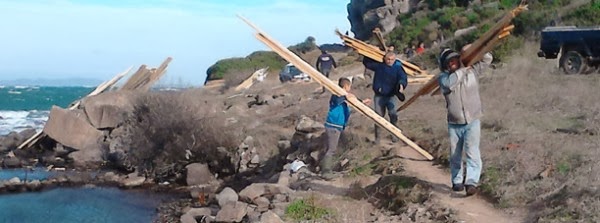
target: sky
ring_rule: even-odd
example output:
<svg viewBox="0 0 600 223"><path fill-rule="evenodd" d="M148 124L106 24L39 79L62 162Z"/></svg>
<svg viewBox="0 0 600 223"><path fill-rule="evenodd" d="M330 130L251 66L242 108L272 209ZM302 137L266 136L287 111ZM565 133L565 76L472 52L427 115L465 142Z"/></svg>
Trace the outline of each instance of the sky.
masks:
<svg viewBox="0 0 600 223"><path fill-rule="evenodd" d="M156 68L168 56L174 57L161 83L198 86L203 84L207 68L220 59L232 57L244 57L256 50L267 50L266 46L254 38L254 31L235 15L244 16L282 44L287 46L302 42L309 36L315 37L318 44L342 42L333 32L337 28L343 31L350 29L346 8L350 0L86 0L0 0L0 80L47 78L51 79L78 78L108 79L132 66L136 69L143 64Z"/></svg>

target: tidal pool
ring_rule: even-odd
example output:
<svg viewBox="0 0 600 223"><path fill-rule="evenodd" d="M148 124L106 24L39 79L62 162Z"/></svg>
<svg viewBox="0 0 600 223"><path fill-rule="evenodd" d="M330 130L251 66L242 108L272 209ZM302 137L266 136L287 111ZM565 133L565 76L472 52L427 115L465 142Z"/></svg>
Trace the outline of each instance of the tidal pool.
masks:
<svg viewBox="0 0 600 223"><path fill-rule="evenodd" d="M116 188L88 187L81 188L59 188L37 192L0 195L0 222L7 223L22 223L26 222L31 223L72 223L80 223L84 222L95 223L143 223L152 222L157 215L156 209L161 201L161 196L145 192L120 190Z"/></svg>

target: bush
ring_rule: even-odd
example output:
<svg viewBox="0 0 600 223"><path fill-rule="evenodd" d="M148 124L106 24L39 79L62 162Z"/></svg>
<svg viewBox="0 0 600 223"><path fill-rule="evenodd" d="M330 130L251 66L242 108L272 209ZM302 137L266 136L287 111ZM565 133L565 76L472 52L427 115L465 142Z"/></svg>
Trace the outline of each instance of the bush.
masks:
<svg viewBox="0 0 600 223"><path fill-rule="evenodd" d="M238 141L234 135L223 125L224 121L208 117L196 117L196 112L180 99L179 94L173 93L153 93L141 96L134 106L134 112L124 126L129 134L128 144L127 158L137 171L147 176L160 181L181 177L186 165L192 163L208 163L213 173L218 173L226 175L234 173L236 168L231 159L232 155L228 149L234 149Z"/></svg>
<svg viewBox="0 0 600 223"><path fill-rule="evenodd" d="M331 214L331 211L325 208L320 207L315 204L314 197L310 197L306 200L299 199L293 202L287 207L285 211L285 215L295 220L315 220L320 219L329 214Z"/></svg>

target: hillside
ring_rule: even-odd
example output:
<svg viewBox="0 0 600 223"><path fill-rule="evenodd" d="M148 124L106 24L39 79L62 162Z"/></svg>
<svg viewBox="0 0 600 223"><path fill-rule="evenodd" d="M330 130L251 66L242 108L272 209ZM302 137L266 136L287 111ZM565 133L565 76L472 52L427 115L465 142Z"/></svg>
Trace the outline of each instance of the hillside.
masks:
<svg viewBox="0 0 600 223"><path fill-rule="evenodd" d="M199 108L196 115L225 121L224 129L234 129L234 133L224 132L238 137L251 136L256 149L252 154L260 154L260 164L254 171L224 176L224 184L237 190L251 183L276 182L281 183L288 164L299 159L309 165L305 172L293 174L284 184L295 190L285 212L277 214L287 222L310 220L336 222L598 222L600 205L598 165L595 160L599 160L600 104L594 99L600 80L600 75L565 75L559 71L556 60L547 60L537 57L539 30L552 22L561 25L599 25L600 3L592 1L532 1L530 9L515 20L515 35L492 52L496 58L494 65L480 80L481 96L485 115L482 121L481 149L484 166L481 182L482 191L478 196L465 198L463 194L450 192L448 168L448 145L444 101L440 96L424 97L400 114L400 129L411 139L435 156L435 162L424 162L405 145L387 140L381 145L373 146L373 122L355 112L340 144L342 150L337 169L342 173L334 181L325 181L314 175L319 154L325 146L322 124L327 113L329 94L315 94L319 84L312 82L282 84L273 78L257 83L246 91L238 92L230 88L189 90L180 95L188 106ZM501 1L497 3L476 1L466 7L457 6L438 8L423 4L410 5L409 9L397 16L400 20L395 28L387 31L386 40L398 46L421 40L427 45L438 39L438 45L457 46L469 42L488 27L503 11L517 1ZM336 54L343 63L331 76L334 80L342 76L353 76L354 93L361 98L371 97L370 80L358 78L364 70L355 52ZM428 46L427 53L412 59L427 67L433 67L438 48ZM436 35L446 38L420 39L429 29L421 24L445 24L445 20L451 21L446 29L436 29ZM476 31L455 38L452 30L469 27L476 26ZM310 62L319 52L314 50L298 53ZM301 207L308 208L313 215L294 215ZM411 84L406 95L412 95L420 86ZM379 10L386 5L366 4L371 10ZM441 1L420 1L432 3Z"/></svg>

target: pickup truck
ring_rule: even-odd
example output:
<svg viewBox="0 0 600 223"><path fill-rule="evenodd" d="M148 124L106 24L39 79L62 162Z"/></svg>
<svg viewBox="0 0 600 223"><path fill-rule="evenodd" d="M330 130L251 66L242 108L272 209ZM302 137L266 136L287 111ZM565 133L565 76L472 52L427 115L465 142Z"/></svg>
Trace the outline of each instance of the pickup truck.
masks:
<svg viewBox="0 0 600 223"><path fill-rule="evenodd" d="M541 36L540 50L537 56L549 59L556 59L560 52L559 67L567 74L588 74L597 70L600 64L600 27L579 28L574 26L553 26L542 29Z"/></svg>

